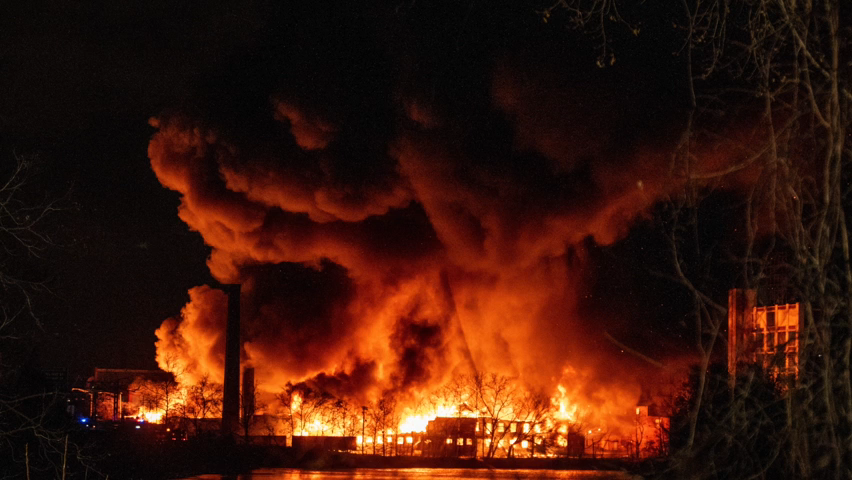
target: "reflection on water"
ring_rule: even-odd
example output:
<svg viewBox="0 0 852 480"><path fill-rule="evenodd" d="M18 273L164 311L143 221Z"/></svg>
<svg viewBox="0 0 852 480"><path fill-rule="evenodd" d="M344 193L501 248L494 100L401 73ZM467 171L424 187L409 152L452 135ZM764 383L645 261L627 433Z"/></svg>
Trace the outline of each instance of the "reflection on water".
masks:
<svg viewBox="0 0 852 480"><path fill-rule="evenodd" d="M376 480L392 479L396 480L441 478L446 479L464 478L505 480L516 479L528 479L547 480L551 479L568 480L629 480L632 476L621 472L549 470L500 470L478 469L444 469L410 468L408 469L356 469L319 471L294 469L261 469L248 474L236 476L206 475L195 477L191 480L310 480L331 479L340 480L353 479Z"/></svg>

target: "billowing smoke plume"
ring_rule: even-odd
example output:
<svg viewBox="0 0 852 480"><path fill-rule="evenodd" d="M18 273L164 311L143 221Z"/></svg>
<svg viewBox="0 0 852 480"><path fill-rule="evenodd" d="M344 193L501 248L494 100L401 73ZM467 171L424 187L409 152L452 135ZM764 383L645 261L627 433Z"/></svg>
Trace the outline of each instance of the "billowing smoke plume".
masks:
<svg viewBox="0 0 852 480"><path fill-rule="evenodd" d="M268 94L268 104L253 114L250 125L187 114L166 114L151 122L158 130L148 146L152 166L161 184L182 194L179 216L213 248L207 264L217 281L243 284L243 363L255 367L261 388L274 392L287 382L311 381L334 393L368 400L386 389L415 395L440 385L454 373L494 372L515 377L528 385L553 389L567 371L580 372L571 391L590 399L613 382L622 385L626 405L640 397L637 382L602 351L598 319L585 317L577 306L590 276L585 259L586 242L608 245L622 237L667 191L668 158L643 152L621 138L624 111L602 91L571 89L560 83L560 76L538 72L507 57L487 70L488 84L475 93L486 100L470 108L435 99L436 92L411 86L412 81L360 98L356 88L336 106L288 86ZM177 362L190 379L206 373L219 377L223 368L224 294L203 285L190 291L190 301L179 317L166 320L158 331L158 361L165 369ZM343 74L331 96L337 101L350 79Z"/></svg>

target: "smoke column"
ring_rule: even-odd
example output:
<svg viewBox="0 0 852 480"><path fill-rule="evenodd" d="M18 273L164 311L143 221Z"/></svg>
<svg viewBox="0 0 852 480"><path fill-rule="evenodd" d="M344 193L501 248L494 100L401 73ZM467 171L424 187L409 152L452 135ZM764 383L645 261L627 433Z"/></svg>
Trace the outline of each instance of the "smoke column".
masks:
<svg viewBox="0 0 852 480"><path fill-rule="evenodd" d="M493 54L494 61L480 62L473 74L438 77L401 52L367 53L366 68L345 59L352 51L346 36L321 50L291 53L281 83L230 117L225 107L164 113L150 123L157 129L149 145L150 164L163 186L181 194L178 216L210 246L209 269L218 282L243 284L243 365L254 367L259 389L275 393L287 382L311 381L332 393L369 401L386 389L413 396L441 385L455 372L483 371L509 375L530 386L553 389L557 382L570 382L573 393L597 404L611 401L628 408L640 397L635 367L608 355L600 319L587 317L577 306L592 275L586 256L587 244L608 245L621 239L665 195L677 187L669 175L670 156L632 140L624 126L644 105L629 104L598 78L584 79L523 55ZM167 319L157 331L157 358L163 369L178 365L188 382L206 373L219 377L223 368L225 294L201 285L189 291L190 300L179 316ZM226 97L211 102L234 106L240 102ZM445 86L450 77L465 89Z"/></svg>

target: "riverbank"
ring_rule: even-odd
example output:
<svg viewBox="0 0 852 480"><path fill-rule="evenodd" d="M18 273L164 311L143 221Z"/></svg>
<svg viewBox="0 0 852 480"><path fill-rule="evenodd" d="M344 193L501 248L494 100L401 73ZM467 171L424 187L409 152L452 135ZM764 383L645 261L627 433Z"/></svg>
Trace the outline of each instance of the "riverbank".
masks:
<svg viewBox="0 0 852 480"><path fill-rule="evenodd" d="M434 469L495 469L617 471L642 474L659 470L659 463L646 462L638 463L622 459L514 458L502 458L488 459L366 455L316 450L299 451L288 447L247 445L220 438L206 438L187 441L152 444L142 444L115 439L107 444L101 444L101 454L95 464L100 474L108 474L110 478L163 479L185 478L205 474L235 475L262 468L292 468L310 470L389 469L429 468Z"/></svg>

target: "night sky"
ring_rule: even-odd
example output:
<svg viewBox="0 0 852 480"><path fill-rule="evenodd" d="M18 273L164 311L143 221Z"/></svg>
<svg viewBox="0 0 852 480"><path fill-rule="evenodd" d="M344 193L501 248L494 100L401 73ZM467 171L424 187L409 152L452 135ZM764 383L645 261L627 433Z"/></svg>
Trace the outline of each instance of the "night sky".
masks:
<svg viewBox="0 0 852 480"><path fill-rule="evenodd" d="M365 185L395 169L387 164L387 146L400 130L399 105L412 98L452 126L458 148L481 163L513 151L511 160L488 163L500 175L554 194L552 200L569 203L579 211L594 203L588 186L606 172L632 168L633 158L663 153L674 143L686 98L682 86L683 68L663 11L658 25L645 25L639 38L621 43L613 66L598 68L598 41L571 31L558 16L544 23L535 2L493 6L492 2L399 2L386 8L350 8L311 2L289 5L271 1L211 2L66 2L34 0L7 4L0 20L0 142L4 163L11 162L13 152L34 153L42 160L34 186L59 199L64 208L45 225L58 244L45 255L51 293L39 295L37 307L45 327L35 338L30 360L43 368L68 368L72 378L89 376L93 368L155 368L154 332L166 318L177 315L188 300L188 289L213 281L206 264L211 248L176 215L181 194L163 187L152 170L147 147L156 130L148 120L186 115L227 132L236 144L256 157L281 141L267 120L279 103L294 105L334 124L349 164L333 163L342 183ZM638 212L604 240L591 235L572 244L565 256L581 259L578 311L583 312L588 330L606 329L622 342L658 360L683 356L692 338L682 291L650 270L665 270L666 254L652 221L653 205ZM421 214L416 204L406 211L412 219L387 225L388 238L400 238L419 225ZM338 289L308 288L313 276L292 273L303 285L299 295L340 295ZM570 157L555 181L545 174L547 157ZM499 79L505 77L516 97L499 97ZM411 253L387 241L386 255ZM543 132L560 140L542 139ZM614 32L629 39L630 32Z"/></svg>

